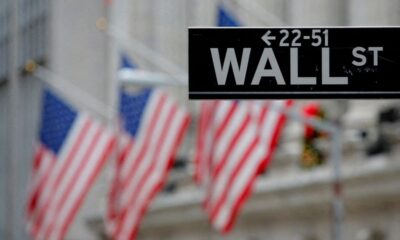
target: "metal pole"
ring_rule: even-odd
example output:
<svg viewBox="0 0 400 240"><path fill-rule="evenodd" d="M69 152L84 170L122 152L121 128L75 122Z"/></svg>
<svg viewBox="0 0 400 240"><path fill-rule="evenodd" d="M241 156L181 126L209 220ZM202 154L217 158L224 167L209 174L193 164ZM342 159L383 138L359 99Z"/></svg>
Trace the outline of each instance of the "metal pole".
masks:
<svg viewBox="0 0 400 240"><path fill-rule="evenodd" d="M331 162L333 178L332 179L332 189L333 193L332 206L332 240L343 240L343 226L345 211L343 200L342 173L341 169L342 155L342 148L341 129L337 126L333 124L315 119L305 117L300 114L296 110L292 109L288 110L281 108L276 108L275 111L279 111L295 120L312 126L319 130L325 131L330 134L332 142Z"/></svg>
<svg viewBox="0 0 400 240"><path fill-rule="evenodd" d="M18 54L19 37L18 18L18 7L19 1L14 0L9 1L10 18L9 56L9 100L10 115L9 116L9 134L10 138L9 145L9 152L8 167L7 171L9 175L6 183L7 193L6 216L7 216L6 225L6 239L16 239L16 227L15 223L16 219L16 206L15 201L17 200L16 196L17 188L17 174L18 152L18 124L19 118L18 114L19 88Z"/></svg>
<svg viewBox="0 0 400 240"><path fill-rule="evenodd" d="M341 169L342 155L342 148L341 129L337 126L331 123L311 118L308 118L300 114L298 110L292 109L289 110L281 107L277 107L272 109L274 111L278 111L295 120L302 123L310 125L319 130L327 132L331 136L332 144L331 161L333 178L332 179L332 189L333 193L332 206L332 240L343 240L343 226L345 211L343 200L342 173Z"/></svg>
<svg viewBox="0 0 400 240"><path fill-rule="evenodd" d="M342 159L342 148L341 133L340 129L335 130L337 131L332 132L332 154L331 152L332 157L333 175L333 200L332 202L333 220L332 239L337 240L343 240L343 224L345 211L344 208L343 198L342 179L341 165Z"/></svg>

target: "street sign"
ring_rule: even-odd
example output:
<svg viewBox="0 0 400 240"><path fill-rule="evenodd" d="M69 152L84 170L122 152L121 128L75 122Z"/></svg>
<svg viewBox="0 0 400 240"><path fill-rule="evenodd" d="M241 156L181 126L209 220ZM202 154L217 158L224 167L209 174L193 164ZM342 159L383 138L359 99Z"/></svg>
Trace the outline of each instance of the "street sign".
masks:
<svg viewBox="0 0 400 240"><path fill-rule="evenodd" d="M189 99L196 99L303 99L365 98L400 98L400 27L317 27L315 28L189 28Z"/></svg>

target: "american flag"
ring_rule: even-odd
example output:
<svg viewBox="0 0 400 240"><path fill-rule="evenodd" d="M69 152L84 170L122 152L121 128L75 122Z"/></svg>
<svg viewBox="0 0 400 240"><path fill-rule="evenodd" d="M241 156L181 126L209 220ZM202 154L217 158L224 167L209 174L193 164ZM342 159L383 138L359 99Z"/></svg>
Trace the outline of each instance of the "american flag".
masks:
<svg viewBox="0 0 400 240"><path fill-rule="evenodd" d="M227 11L225 7L221 4L218 6L217 13L217 25L221 27L234 27L239 26L241 25L234 15L231 12Z"/></svg>
<svg viewBox="0 0 400 240"><path fill-rule="evenodd" d="M272 101L250 101L251 109L253 111L253 115L258 119L258 131L260 135L261 139L261 144L265 151L265 156L259 170L260 174L265 171L270 162L275 149L278 143L280 134L284 126L286 119L285 114L282 112L288 109L293 105L293 100L274 100Z"/></svg>
<svg viewBox="0 0 400 240"><path fill-rule="evenodd" d="M27 206L28 230L34 239L63 239L69 227L88 192L112 151L114 141L111 133L87 115L77 111L48 89L44 89L40 135L34 159L31 186Z"/></svg>
<svg viewBox="0 0 400 240"><path fill-rule="evenodd" d="M110 193L107 217L107 228L113 239L135 239L141 221L151 202L165 182L170 168L184 134L189 124L189 115L174 100L161 90L155 89L146 89L132 94L121 90L120 103L121 131L118 140L118 158L115 167L114 178Z"/></svg>
<svg viewBox="0 0 400 240"><path fill-rule="evenodd" d="M195 180L206 189L206 195L204 201L204 207L212 223L216 229L225 233L231 230L239 210L250 194L257 175L265 169L270 160L277 143L278 137L284 121L284 116L271 108L284 108L290 106L291 101L250 102L224 101L206 101L201 104L201 108L195 160Z"/></svg>

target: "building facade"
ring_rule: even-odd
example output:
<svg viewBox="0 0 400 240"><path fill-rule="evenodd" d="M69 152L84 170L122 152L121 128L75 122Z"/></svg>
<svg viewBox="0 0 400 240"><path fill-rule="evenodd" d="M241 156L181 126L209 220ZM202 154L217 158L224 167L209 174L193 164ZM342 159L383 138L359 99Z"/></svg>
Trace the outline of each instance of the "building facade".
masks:
<svg viewBox="0 0 400 240"><path fill-rule="evenodd" d="M44 79L21 71L19 109L19 141L21 149L18 154L18 182L14 183L14 191L9 193L6 184L10 176L6 168L0 168L0 198L0 239L7 239L7 232L12 231L17 239L28 239L24 229L24 204L40 108L40 91L44 84L57 85L63 81L72 87L63 90L65 97L78 107L89 111L106 123L110 123L115 105L118 58L120 51L129 54L138 66L146 70L178 74L177 70L187 72L187 27L192 26L215 26L217 7L223 4L243 26L388 26L400 24L400 0L267 0L170 0L115 0L110 4L102 1L20 0L20 49L19 62L22 68L28 59L32 59L49 69L51 73ZM173 169L166 191L159 195L146 216L140 230L138 239L286 239L303 240L332 239L332 168L329 162L331 141L324 139L321 144L327 160L324 165L311 169L303 169L298 164L301 157L303 125L293 120L289 121L277 153L268 172L259 178L252 196L245 206L232 233L223 237L213 230L200 206L201 190L194 186L191 177L198 103L187 101L187 89L181 87L168 89L188 107L193 116L193 121L178 158L182 164ZM343 229L344 239L367 240L400 240L400 145L400 125L396 121L383 121L381 117L384 110L400 108L399 101L362 101L351 100L346 101L322 101L321 105L326 109L328 118L341 124L343 136L343 161L342 165L345 214ZM110 166L106 167L91 191L67 235L67 239L98 239L104 237L104 227L102 217L105 211L107 190L110 179ZM0 52L0 160L2 165L8 166L9 109L9 84L7 79L8 59L8 37L9 0L2 0L0 10ZM150 49L171 62L176 68L166 69L159 65L154 57L145 53L143 49ZM369 155L368 148L383 136L391 148ZM7 208L10 194L16 201L13 205L14 222L8 223ZM104 24L114 27L120 35L109 35L103 31ZM141 45L130 44L138 41Z"/></svg>

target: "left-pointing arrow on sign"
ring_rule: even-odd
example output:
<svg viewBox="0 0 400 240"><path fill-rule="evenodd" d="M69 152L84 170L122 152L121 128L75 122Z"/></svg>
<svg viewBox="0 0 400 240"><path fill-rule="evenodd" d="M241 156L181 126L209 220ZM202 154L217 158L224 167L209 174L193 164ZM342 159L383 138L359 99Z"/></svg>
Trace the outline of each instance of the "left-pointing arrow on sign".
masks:
<svg viewBox="0 0 400 240"><path fill-rule="evenodd" d="M269 47L271 44L271 42L269 41L276 40L276 37L274 36L270 36L271 32L269 29L261 38Z"/></svg>

